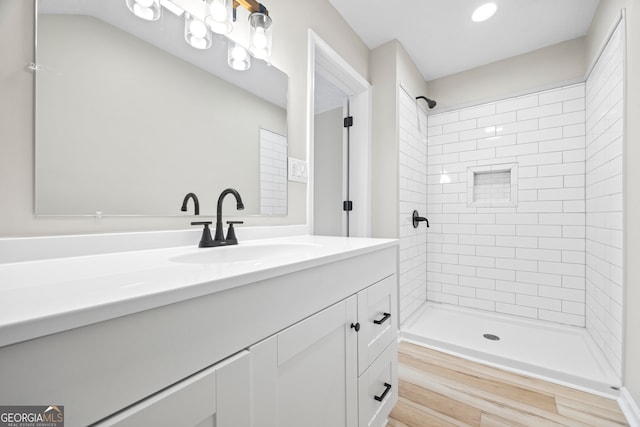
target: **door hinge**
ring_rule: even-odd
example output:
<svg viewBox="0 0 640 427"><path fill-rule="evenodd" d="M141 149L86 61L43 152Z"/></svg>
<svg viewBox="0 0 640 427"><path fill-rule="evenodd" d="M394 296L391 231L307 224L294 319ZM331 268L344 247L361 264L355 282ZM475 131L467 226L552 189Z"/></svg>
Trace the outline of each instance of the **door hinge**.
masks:
<svg viewBox="0 0 640 427"><path fill-rule="evenodd" d="M353 209L353 205L352 201L344 201L343 204L343 211L352 211Z"/></svg>
<svg viewBox="0 0 640 427"><path fill-rule="evenodd" d="M351 116L349 116L344 118L344 127L347 128L353 126L353 117Z"/></svg>

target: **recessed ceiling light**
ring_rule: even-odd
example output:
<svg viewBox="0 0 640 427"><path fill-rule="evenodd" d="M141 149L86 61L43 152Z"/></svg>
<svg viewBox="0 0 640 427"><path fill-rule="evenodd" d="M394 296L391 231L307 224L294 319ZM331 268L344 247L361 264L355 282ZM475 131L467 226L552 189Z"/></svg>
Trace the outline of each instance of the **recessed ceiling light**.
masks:
<svg viewBox="0 0 640 427"><path fill-rule="evenodd" d="M482 5L475 10L472 15L472 20L475 22L481 22L486 20L490 18L494 15L497 10L497 5L494 3L487 3Z"/></svg>

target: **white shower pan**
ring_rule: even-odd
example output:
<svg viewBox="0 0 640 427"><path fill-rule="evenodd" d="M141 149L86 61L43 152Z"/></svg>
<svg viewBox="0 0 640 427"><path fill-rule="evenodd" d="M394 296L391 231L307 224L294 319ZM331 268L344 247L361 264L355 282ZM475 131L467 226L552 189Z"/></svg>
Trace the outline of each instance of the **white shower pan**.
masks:
<svg viewBox="0 0 640 427"><path fill-rule="evenodd" d="M402 324L400 337L405 340L487 364L576 388L609 396L618 396L618 389L622 384L586 330L582 328L554 324L539 320L534 320L464 308L446 304L427 302L413 315ZM494 336L485 339L485 334Z"/></svg>

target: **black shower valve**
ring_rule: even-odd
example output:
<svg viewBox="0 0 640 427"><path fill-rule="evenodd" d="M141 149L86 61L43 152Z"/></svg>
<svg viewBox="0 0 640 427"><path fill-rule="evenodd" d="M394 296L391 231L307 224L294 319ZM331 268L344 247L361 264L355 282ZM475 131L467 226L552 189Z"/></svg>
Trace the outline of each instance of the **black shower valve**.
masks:
<svg viewBox="0 0 640 427"><path fill-rule="evenodd" d="M412 214L412 223L414 228L418 228L419 223L422 222L426 222L426 226L429 227L429 222L427 218L419 216L418 210L414 210Z"/></svg>

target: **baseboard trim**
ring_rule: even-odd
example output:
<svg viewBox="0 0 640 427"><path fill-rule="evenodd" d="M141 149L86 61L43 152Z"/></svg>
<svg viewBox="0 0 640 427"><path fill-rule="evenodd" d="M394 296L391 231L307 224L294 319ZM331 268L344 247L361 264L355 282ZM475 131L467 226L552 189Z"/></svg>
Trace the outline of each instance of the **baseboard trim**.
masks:
<svg viewBox="0 0 640 427"><path fill-rule="evenodd" d="M622 387L620 391L620 397L618 398L618 402L624 415L629 423L630 427L640 427L640 408L631 395L626 387Z"/></svg>

